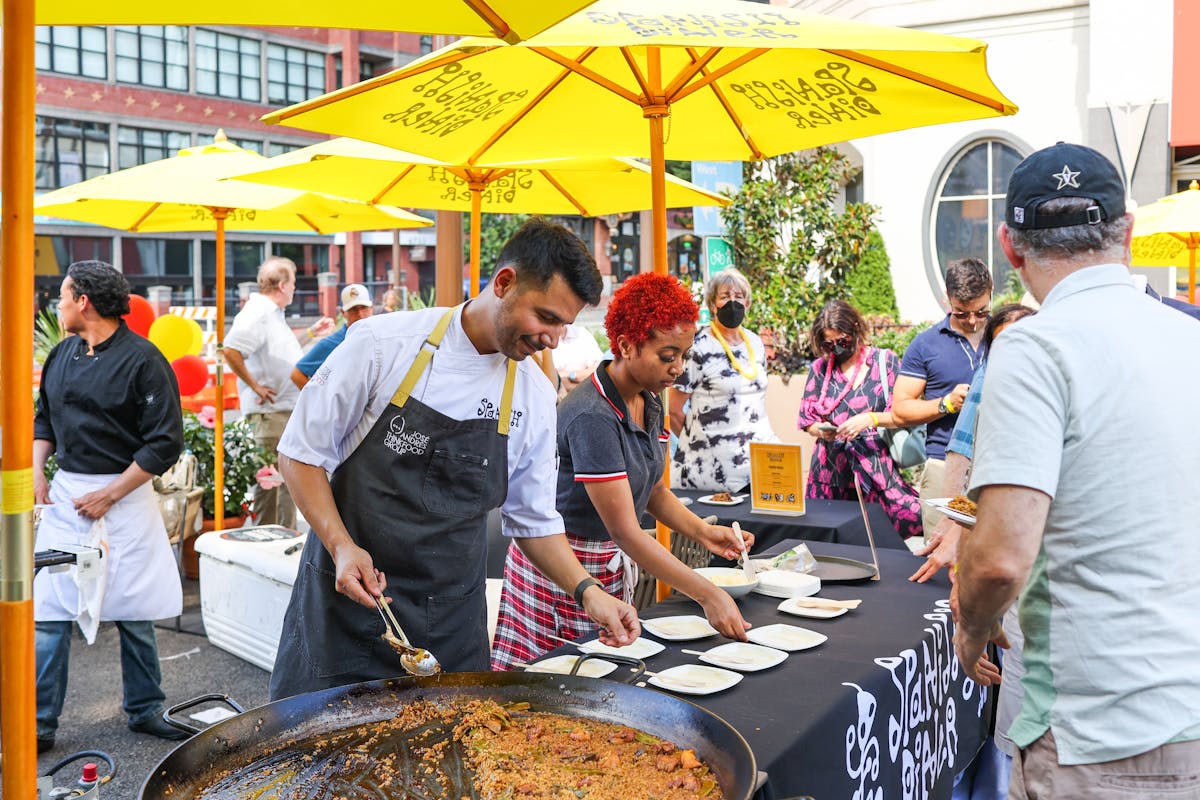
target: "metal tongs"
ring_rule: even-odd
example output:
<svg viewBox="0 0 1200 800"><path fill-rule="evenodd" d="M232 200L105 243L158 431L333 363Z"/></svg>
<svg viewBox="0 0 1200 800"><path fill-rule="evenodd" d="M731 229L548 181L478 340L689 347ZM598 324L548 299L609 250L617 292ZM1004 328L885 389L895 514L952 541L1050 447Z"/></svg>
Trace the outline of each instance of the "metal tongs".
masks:
<svg viewBox="0 0 1200 800"><path fill-rule="evenodd" d="M385 631L381 638L400 656L400 662L405 671L416 676L428 676L441 672L441 665L432 653L424 649L412 646L395 617L388 604L379 597L373 597L384 623Z"/></svg>

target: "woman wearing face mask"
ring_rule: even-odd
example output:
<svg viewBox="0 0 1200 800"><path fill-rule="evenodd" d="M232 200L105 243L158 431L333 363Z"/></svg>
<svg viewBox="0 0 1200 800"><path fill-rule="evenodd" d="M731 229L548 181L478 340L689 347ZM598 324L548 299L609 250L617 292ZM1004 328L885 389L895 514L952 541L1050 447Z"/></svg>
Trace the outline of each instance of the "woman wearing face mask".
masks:
<svg viewBox="0 0 1200 800"><path fill-rule="evenodd" d="M798 427L817 437L805 496L817 499L854 499L856 475L868 502L880 503L902 538L922 535L920 507L917 491L904 481L877 430L895 427L887 400L899 372L900 360L894 353L867 345L867 325L857 310L842 300L831 300L820 310L809 336L813 351L824 354L812 364L798 419ZM880 371L881 352L884 370Z"/></svg>
<svg viewBox="0 0 1200 800"><path fill-rule="evenodd" d="M639 566L699 603L711 625L726 637L745 641L748 626L728 593L690 569L643 531L639 519L647 513L721 557L736 560L743 540L749 549L754 537L745 531L740 538L728 527L707 524L682 504L663 483L667 446L660 393L675 381L694 338L698 309L687 290L673 277L645 272L626 281L610 300L604 323L615 359L601 362L594 373L558 404L558 510L563 517L567 538L580 561L591 575L569 596L538 572L515 545L509 547L491 664L496 671L534 660L561 643L559 637L582 641L596 634L596 627L581 609L584 592L601 591L631 599Z"/></svg>
<svg viewBox="0 0 1200 800"><path fill-rule="evenodd" d="M680 439L672 461L672 486L684 489L737 493L750 483L749 442L779 442L769 423L765 402L767 378L764 348L759 335L742 326L752 298L748 280L732 267L712 276L705 287L705 301L712 317L710 325L700 329L678 380L670 394L671 429Z"/></svg>

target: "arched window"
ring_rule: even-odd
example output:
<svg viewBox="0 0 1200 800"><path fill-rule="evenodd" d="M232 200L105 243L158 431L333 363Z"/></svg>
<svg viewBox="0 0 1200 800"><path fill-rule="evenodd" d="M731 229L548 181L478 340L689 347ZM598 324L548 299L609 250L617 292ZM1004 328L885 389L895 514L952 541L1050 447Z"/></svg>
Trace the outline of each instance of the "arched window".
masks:
<svg viewBox="0 0 1200 800"><path fill-rule="evenodd" d="M1004 207L1008 178L1023 156L1013 147L1001 140L990 139L970 143L950 159L940 179L931 215L932 248L938 283L932 287L940 298L944 293L944 277L947 266L954 259L974 257L984 260L991 268L996 294L1003 291L1011 269L996 239L996 232L1000 223L1004 221Z"/></svg>

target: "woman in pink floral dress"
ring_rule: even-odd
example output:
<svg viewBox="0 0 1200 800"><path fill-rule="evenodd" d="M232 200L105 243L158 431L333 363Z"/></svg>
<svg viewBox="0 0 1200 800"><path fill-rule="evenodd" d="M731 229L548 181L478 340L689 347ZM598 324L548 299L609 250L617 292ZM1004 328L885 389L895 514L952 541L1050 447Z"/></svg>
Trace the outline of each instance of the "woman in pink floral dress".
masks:
<svg viewBox="0 0 1200 800"><path fill-rule="evenodd" d="M867 345L867 325L857 310L844 301L834 300L826 304L814 322L809 338L814 352L824 353L812 364L796 424L817 438L805 496L817 499L854 499L856 475L862 488L865 502L880 503L903 539L922 534L918 492L903 480L877 429L895 427L888 402L901 363L894 352Z"/></svg>

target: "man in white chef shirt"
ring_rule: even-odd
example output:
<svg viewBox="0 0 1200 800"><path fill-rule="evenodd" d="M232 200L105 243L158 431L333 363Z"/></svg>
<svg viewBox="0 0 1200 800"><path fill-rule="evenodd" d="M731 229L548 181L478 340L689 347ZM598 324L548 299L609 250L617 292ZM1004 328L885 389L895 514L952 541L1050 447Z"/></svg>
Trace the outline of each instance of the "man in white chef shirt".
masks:
<svg viewBox="0 0 1200 800"><path fill-rule="evenodd" d="M455 309L438 308L374 317L355 325L306 386L279 446L280 468L315 536L309 537L285 621L270 691L273 699L342 684L395 675L401 671L395 655L378 639L384 628L375 609L375 597L387 597L414 645L430 649L448 671L489 669L484 593L487 511L501 506L505 534L517 538L530 559L565 591L575 591L609 643L629 644L640 632L634 608L598 590L567 545L556 506L555 392L529 356L555 344L585 304L598 302L602 282L591 255L581 241L563 227L534 218L505 244L491 282L480 296Z"/></svg>

